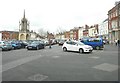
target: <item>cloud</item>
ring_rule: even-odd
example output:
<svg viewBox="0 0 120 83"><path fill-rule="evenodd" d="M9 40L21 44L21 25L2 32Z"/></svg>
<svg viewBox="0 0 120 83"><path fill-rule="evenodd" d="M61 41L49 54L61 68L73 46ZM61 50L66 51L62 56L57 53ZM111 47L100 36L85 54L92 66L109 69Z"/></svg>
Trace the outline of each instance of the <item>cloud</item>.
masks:
<svg viewBox="0 0 120 83"><path fill-rule="evenodd" d="M102 22L103 20L107 18L108 9L109 11L114 5L115 0L1 0L0 7L1 12L0 19L0 27L4 27L13 29L13 30L18 28L19 24L19 19L20 21L23 16L23 12L25 8L26 12L26 17L30 22L30 29L34 29L36 30L43 27L43 28L52 32L56 31L58 27L64 27L62 28L69 30L67 29L73 28L77 26L84 26L84 24L88 24L90 25Z"/></svg>

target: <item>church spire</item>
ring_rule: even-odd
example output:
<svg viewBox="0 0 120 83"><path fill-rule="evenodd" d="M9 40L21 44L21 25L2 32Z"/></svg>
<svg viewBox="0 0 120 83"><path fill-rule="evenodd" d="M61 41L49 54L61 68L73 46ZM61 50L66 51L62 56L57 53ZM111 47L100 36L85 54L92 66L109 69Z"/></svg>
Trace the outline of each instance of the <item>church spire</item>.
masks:
<svg viewBox="0 0 120 83"><path fill-rule="evenodd" d="M25 18L25 8L24 11L24 17L22 18Z"/></svg>

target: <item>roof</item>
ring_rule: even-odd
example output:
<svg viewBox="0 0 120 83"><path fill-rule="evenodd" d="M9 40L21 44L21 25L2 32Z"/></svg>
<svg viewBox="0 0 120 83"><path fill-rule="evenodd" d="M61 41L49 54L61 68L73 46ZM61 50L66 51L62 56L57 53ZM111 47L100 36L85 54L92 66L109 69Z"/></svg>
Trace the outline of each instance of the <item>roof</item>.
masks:
<svg viewBox="0 0 120 83"><path fill-rule="evenodd" d="M13 32L18 33L18 31L12 31L2 30L4 31L0 31L1 32Z"/></svg>

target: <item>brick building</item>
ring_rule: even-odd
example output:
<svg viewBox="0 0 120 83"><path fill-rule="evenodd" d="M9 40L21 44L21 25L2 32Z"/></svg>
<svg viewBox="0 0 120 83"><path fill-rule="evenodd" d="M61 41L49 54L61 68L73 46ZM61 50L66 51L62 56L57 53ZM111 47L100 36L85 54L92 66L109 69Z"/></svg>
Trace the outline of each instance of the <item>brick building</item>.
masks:
<svg viewBox="0 0 120 83"><path fill-rule="evenodd" d="M2 40L18 40L19 32L13 31L0 31L1 34L2 32Z"/></svg>
<svg viewBox="0 0 120 83"><path fill-rule="evenodd" d="M65 38L68 39L70 39L70 31L67 31L63 34L65 34Z"/></svg>
<svg viewBox="0 0 120 83"><path fill-rule="evenodd" d="M47 39L55 39L54 35L52 33L48 33L47 31Z"/></svg>
<svg viewBox="0 0 120 83"><path fill-rule="evenodd" d="M120 2L116 2L115 6L113 8L108 11L108 27L109 35L109 39L110 43L114 43L116 39L120 39Z"/></svg>
<svg viewBox="0 0 120 83"><path fill-rule="evenodd" d="M85 25L85 27L83 31L83 37L89 37L89 29L88 31L89 27L88 25Z"/></svg>

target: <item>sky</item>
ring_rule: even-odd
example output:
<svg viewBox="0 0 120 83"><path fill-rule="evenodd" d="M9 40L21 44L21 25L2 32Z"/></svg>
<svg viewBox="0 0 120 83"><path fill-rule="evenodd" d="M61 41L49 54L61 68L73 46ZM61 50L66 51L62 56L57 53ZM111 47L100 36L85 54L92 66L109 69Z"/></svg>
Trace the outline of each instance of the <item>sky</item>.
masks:
<svg viewBox="0 0 120 83"><path fill-rule="evenodd" d="M0 30L9 30L13 31L13 30L17 31L19 28L19 21L23 18L24 8L25 10L26 17L30 23L30 30L32 30L38 32L38 30L42 28L43 30L48 31L52 33L56 33L60 27L62 31L63 30L69 30L75 27L78 27L83 26L86 24L90 26L96 24L98 24L105 20L108 16L107 15L109 10L115 6L115 1L119 1L117 0L0 0Z"/></svg>

